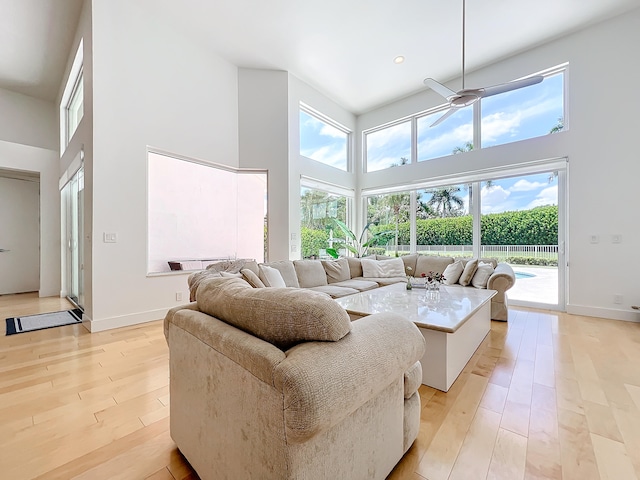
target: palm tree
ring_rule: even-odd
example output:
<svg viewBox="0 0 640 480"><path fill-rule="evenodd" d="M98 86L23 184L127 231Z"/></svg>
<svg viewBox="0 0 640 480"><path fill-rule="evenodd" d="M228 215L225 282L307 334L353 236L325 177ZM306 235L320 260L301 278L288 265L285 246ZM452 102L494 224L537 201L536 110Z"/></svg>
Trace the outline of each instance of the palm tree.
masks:
<svg viewBox="0 0 640 480"><path fill-rule="evenodd" d="M457 154L467 152L473 150L473 143L471 142L466 142L463 147L459 146L455 147L452 151L453 154Z"/></svg>
<svg viewBox="0 0 640 480"><path fill-rule="evenodd" d="M465 202L456 194L460 191L460 187L456 186L448 186L442 188L429 191L432 196L427 202L427 205L431 206L438 212L442 218L449 217L458 216Z"/></svg>
<svg viewBox="0 0 640 480"><path fill-rule="evenodd" d="M409 159L406 157L401 157L400 159L400 163L395 163L391 164L391 167L394 167L406 165L409 163Z"/></svg>
<svg viewBox="0 0 640 480"><path fill-rule="evenodd" d="M463 146L459 146L455 147L452 151L453 154L457 154L466 152L470 151L474 149L473 143L468 141ZM470 183L465 186L465 190L467 191L468 195L468 199L469 211L471 211L472 205L472 183Z"/></svg>
<svg viewBox="0 0 640 480"><path fill-rule="evenodd" d="M410 195L406 193L396 193L394 194L387 194L382 199L382 203L391 215L395 224L395 242L396 256L398 256L398 247L399 227L400 221L408 221L408 214L410 210Z"/></svg>
<svg viewBox="0 0 640 480"><path fill-rule="evenodd" d="M557 133L563 130L564 128L564 121L563 117L559 117L555 126L551 128L550 133L549 131L550 134Z"/></svg>

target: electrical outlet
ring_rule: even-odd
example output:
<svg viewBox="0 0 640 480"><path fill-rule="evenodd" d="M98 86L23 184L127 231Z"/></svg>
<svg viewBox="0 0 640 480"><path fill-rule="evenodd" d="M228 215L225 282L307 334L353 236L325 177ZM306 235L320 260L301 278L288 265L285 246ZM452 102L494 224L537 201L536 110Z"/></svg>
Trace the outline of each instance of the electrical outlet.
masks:
<svg viewBox="0 0 640 480"><path fill-rule="evenodd" d="M597 235L590 235L590 242L591 244L595 244L599 243L599 236Z"/></svg>
<svg viewBox="0 0 640 480"><path fill-rule="evenodd" d="M623 296L620 294L615 294L614 297L614 303L617 304L622 304L623 302Z"/></svg>
<svg viewBox="0 0 640 480"><path fill-rule="evenodd" d="M176 297L176 301L182 301L183 299L183 293L181 292L176 292L175 297Z"/></svg>
<svg viewBox="0 0 640 480"><path fill-rule="evenodd" d="M297 252L297 245L291 245L291 252Z"/></svg>

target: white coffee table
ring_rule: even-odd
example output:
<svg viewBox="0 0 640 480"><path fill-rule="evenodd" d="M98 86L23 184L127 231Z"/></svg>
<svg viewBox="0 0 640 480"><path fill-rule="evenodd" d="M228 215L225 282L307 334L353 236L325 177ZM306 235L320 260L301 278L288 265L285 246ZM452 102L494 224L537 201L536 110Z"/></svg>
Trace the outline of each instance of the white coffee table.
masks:
<svg viewBox="0 0 640 480"><path fill-rule="evenodd" d="M491 299L497 291L457 286L441 286L439 293L429 292L422 288L407 290L404 283L398 283L335 299L354 319L379 312L393 312L405 316L416 324L426 340L426 351L421 361L423 373L422 383L446 392L453 383L491 328Z"/></svg>

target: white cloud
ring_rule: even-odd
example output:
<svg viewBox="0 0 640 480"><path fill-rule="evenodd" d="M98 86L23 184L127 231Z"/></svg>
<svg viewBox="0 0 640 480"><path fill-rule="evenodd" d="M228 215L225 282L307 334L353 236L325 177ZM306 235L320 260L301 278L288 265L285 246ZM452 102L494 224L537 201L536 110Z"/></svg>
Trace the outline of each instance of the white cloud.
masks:
<svg viewBox="0 0 640 480"><path fill-rule="evenodd" d="M324 124L322 124L322 128L320 130L319 134L324 136L328 136L334 138L336 138L345 139L347 135L345 133L338 129L330 125Z"/></svg>
<svg viewBox="0 0 640 480"><path fill-rule="evenodd" d="M331 166L343 169L346 167L345 150L340 148L336 149L334 145L329 145L315 149L311 149L301 152L303 155Z"/></svg>
<svg viewBox="0 0 640 480"><path fill-rule="evenodd" d="M547 185L549 185L545 183L541 182L531 182L525 179L521 179L508 189L513 192L518 191L530 191L538 189Z"/></svg>
<svg viewBox="0 0 640 480"><path fill-rule="evenodd" d="M447 154L451 154L453 149L456 146L460 146L470 141L473 137L473 128L471 124L463 124L438 136L427 137L418 144L418 152L438 152L446 149Z"/></svg>
<svg viewBox="0 0 640 480"><path fill-rule="evenodd" d="M557 185L551 186L544 189L538 194L536 198L529 203L524 209L530 209L539 206L553 205L557 205L558 192L557 191Z"/></svg>
<svg viewBox="0 0 640 480"><path fill-rule="evenodd" d="M496 185L491 187L483 186L481 190L481 198L482 214L497 213L505 211L505 203L511 194L511 192L498 185Z"/></svg>
<svg viewBox="0 0 640 480"><path fill-rule="evenodd" d="M482 131L483 141L488 142L494 142L501 136L507 134L515 135L521 123L533 117L555 110L557 107L557 99L549 99L544 101L534 101L530 102L513 111L505 111L499 112L485 116L482 120Z"/></svg>

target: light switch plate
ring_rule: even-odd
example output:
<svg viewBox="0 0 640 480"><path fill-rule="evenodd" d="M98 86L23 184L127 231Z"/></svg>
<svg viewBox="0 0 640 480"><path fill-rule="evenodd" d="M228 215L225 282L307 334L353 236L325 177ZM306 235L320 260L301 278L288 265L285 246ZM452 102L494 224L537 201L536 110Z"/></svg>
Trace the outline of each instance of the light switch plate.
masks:
<svg viewBox="0 0 640 480"><path fill-rule="evenodd" d="M117 235L116 233L112 233L104 232L103 235L103 242L106 243L116 243L117 241Z"/></svg>

